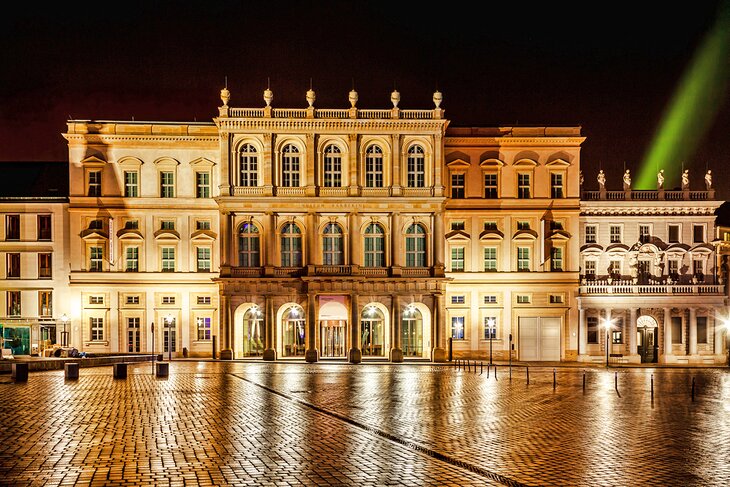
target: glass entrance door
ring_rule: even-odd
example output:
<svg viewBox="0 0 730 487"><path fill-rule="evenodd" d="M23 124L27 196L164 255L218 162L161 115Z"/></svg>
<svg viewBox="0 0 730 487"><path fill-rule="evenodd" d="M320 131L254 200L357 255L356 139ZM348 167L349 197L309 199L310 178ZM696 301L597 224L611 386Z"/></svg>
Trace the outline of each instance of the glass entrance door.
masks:
<svg viewBox="0 0 730 487"><path fill-rule="evenodd" d="M384 346L384 325L381 312L378 309L377 314L380 316L369 318L361 317L361 332L362 356L383 357L385 353Z"/></svg>
<svg viewBox="0 0 730 487"><path fill-rule="evenodd" d="M658 353L657 332L658 328L654 327L641 327L637 329L637 345L638 349L637 351L641 358L641 363L657 363Z"/></svg>
<svg viewBox="0 0 730 487"><path fill-rule="evenodd" d="M339 358L345 356L345 326L346 322L343 320L322 320L320 323L321 357L335 357Z"/></svg>
<svg viewBox="0 0 730 487"><path fill-rule="evenodd" d="M421 357L423 354L423 326L419 311L416 310L417 316L404 317L402 321L402 331L401 342L404 357Z"/></svg>
<svg viewBox="0 0 730 487"><path fill-rule="evenodd" d="M243 356L247 357L254 356L261 356L263 353L264 340L263 339L263 321L258 310L252 308L247 311L243 318Z"/></svg>

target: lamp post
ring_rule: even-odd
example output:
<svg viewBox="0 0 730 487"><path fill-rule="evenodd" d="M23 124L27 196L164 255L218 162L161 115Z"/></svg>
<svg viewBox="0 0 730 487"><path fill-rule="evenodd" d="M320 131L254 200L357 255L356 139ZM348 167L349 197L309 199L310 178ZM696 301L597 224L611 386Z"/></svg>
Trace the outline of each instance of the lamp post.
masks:
<svg viewBox="0 0 730 487"><path fill-rule="evenodd" d="M167 325L168 338L167 342L168 346L168 355L170 362L172 358L172 331L171 326L174 319L175 318L171 315L173 314L169 314L165 317L168 327Z"/></svg>
<svg viewBox="0 0 730 487"><path fill-rule="evenodd" d="M68 345L68 333L66 329L69 318L65 312L61 317L62 322L63 326L63 330L61 334L61 346L63 347L67 347Z"/></svg>
<svg viewBox="0 0 730 487"><path fill-rule="evenodd" d="M490 348L489 361L490 365L492 365L492 343L495 327L495 321L493 318L489 318L487 321L488 328L489 332L489 344Z"/></svg>

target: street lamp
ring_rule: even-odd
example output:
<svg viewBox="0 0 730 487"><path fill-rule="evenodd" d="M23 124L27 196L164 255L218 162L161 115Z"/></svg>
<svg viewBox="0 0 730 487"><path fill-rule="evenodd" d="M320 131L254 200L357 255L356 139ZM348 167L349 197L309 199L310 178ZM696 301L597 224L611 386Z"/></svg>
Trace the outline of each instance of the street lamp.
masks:
<svg viewBox="0 0 730 487"><path fill-rule="evenodd" d="M492 342L495 329L495 322L494 318L489 317L487 321L488 328L489 332L489 352L490 350L489 358L489 362L491 366L492 364Z"/></svg>
<svg viewBox="0 0 730 487"><path fill-rule="evenodd" d="M68 345L68 333L66 329L67 325L69 319L66 313L64 313L61 318L63 325L63 330L61 334L61 346L63 347L67 347Z"/></svg>
<svg viewBox="0 0 730 487"><path fill-rule="evenodd" d="M168 355L170 362L172 358L172 331L171 326L173 322L174 318L172 314L168 314L165 318L168 326L167 325L168 331L167 329L168 337L167 343L168 345Z"/></svg>
<svg viewBox="0 0 730 487"><path fill-rule="evenodd" d="M604 328L605 328L606 332L606 367L610 366L609 365L609 353L610 341L609 332L612 327L613 320L606 319L602 319Z"/></svg>

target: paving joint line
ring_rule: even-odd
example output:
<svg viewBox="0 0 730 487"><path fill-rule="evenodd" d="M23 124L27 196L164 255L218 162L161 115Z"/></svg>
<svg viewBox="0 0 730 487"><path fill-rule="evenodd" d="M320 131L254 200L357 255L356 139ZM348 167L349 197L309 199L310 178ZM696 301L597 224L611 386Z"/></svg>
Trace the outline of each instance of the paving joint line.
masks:
<svg viewBox="0 0 730 487"><path fill-rule="evenodd" d="M380 437L391 441L408 448L422 453L433 458L469 471L511 487L529 487L529 484L525 484L505 476L461 460L456 459L448 455L436 451L413 442L403 439L392 434L373 427L336 412L316 405L254 381L235 373L228 373L231 375L260 388L277 395L290 401L326 415L335 418Z"/></svg>

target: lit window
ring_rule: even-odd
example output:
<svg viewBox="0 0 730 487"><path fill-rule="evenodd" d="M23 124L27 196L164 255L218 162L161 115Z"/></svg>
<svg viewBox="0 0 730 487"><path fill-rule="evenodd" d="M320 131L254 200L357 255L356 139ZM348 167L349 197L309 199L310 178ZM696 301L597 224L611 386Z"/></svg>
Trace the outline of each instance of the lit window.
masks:
<svg viewBox="0 0 730 487"><path fill-rule="evenodd" d="M299 187L300 183L300 156L299 151L293 144L289 144L284 147L282 154L282 187Z"/></svg>
<svg viewBox="0 0 730 487"><path fill-rule="evenodd" d="M125 272L138 272L139 268L139 251L138 247L133 247L131 246L126 248L125 257Z"/></svg>
<svg viewBox="0 0 730 487"><path fill-rule="evenodd" d="M104 338L104 334L103 317L90 317L90 335L91 341L102 341Z"/></svg>
<svg viewBox="0 0 730 487"><path fill-rule="evenodd" d="M328 223L324 229L322 240L323 258L323 265L344 265L343 237L342 230L340 226L334 223Z"/></svg>
<svg viewBox="0 0 730 487"><path fill-rule="evenodd" d="M365 186L369 188L378 188L383 187L384 178L383 175L383 156L382 149L376 145L372 145L367 150L365 164Z"/></svg>
<svg viewBox="0 0 730 487"><path fill-rule="evenodd" d="M406 234L406 267L426 267L426 237L425 232L422 226L417 224L413 224L408 227Z"/></svg>
<svg viewBox="0 0 730 487"><path fill-rule="evenodd" d="M497 247L484 247L484 272L497 272Z"/></svg>
<svg viewBox="0 0 730 487"><path fill-rule="evenodd" d="M385 267L385 254L384 250L385 242L383 228L379 225L371 222L365 230L364 245L364 267Z"/></svg>
<svg viewBox="0 0 730 487"><path fill-rule="evenodd" d="M91 272L100 272L104 269L102 268L103 258L103 247L99 246L93 246L89 248L90 255L89 270Z"/></svg>
<svg viewBox="0 0 730 487"><path fill-rule="evenodd" d="M563 271L563 255L562 248L558 247L553 247L551 250L551 271Z"/></svg>
<svg viewBox="0 0 730 487"><path fill-rule="evenodd" d="M301 267L302 263L302 238L300 229L295 223L287 223L282 227L281 238L281 265L284 267Z"/></svg>
<svg viewBox="0 0 730 487"><path fill-rule="evenodd" d="M527 247L518 247L517 252L517 271L530 271L530 249Z"/></svg>
<svg viewBox="0 0 730 487"><path fill-rule="evenodd" d="M340 149L334 145L329 145L325 148L324 155L324 187L341 187L342 183L341 179L342 175L342 158Z"/></svg>
<svg viewBox="0 0 730 487"><path fill-rule="evenodd" d="M196 317L197 331L197 340L202 341L207 341L211 340L211 317Z"/></svg>
<svg viewBox="0 0 730 487"><path fill-rule="evenodd" d="M493 316L489 317L484 317L483 324L484 322L484 340L493 339L497 339L497 318Z"/></svg>
<svg viewBox="0 0 730 487"><path fill-rule="evenodd" d="M196 198L210 198L210 172L196 172Z"/></svg>
<svg viewBox="0 0 730 487"><path fill-rule="evenodd" d="M52 304L52 291L39 291L39 316L49 317L53 315Z"/></svg>
<svg viewBox="0 0 730 487"><path fill-rule="evenodd" d="M252 223L247 222L241 224L239 228L239 237L238 241L239 245L239 267L258 267L260 264L260 240L258 228Z"/></svg>
<svg viewBox="0 0 730 487"><path fill-rule="evenodd" d="M257 186L258 162L258 155L254 146L250 144L243 144L239 153L239 186L246 187L250 187Z"/></svg>
<svg viewBox="0 0 730 487"><path fill-rule="evenodd" d="M6 291L6 306L7 304L6 312L7 316L21 316L21 295L20 291Z"/></svg>
<svg viewBox="0 0 730 487"><path fill-rule="evenodd" d="M452 317L452 338L455 340L464 340L464 316L459 317Z"/></svg>
<svg viewBox="0 0 730 487"><path fill-rule="evenodd" d="M197 247L197 272L211 272L211 249L206 247Z"/></svg>
<svg viewBox="0 0 730 487"><path fill-rule="evenodd" d="M124 197L139 197L139 173L136 171L124 171Z"/></svg>
<svg viewBox="0 0 730 487"><path fill-rule="evenodd" d="M451 272L463 272L465 268L465 262L464 255L465 251L464 247L453 247L451 250Z"/></svg>
<svg viewBox="0 0 730 487"><path fill-rule="evenodd" d="M425 186L425 160L424 151L421 146L415 145L408 150L407 171L407 187L416 187L420 188Z"/></svg>
<svg viewBox="0 0 730 487"><path fill-rule="evenodd" d="M161 272L175 272L175 247L162 247L161 250L162 259L161 262Z"/></svg>
<svg viewBox="0 0 730 487"><path fill-rule="evenodd" d="M52 253L38 253L38 277L42 279L52 278Z"/></svg>

